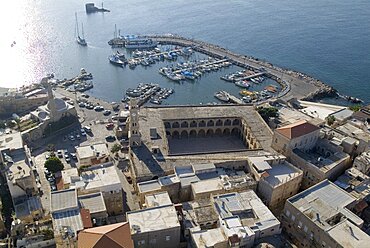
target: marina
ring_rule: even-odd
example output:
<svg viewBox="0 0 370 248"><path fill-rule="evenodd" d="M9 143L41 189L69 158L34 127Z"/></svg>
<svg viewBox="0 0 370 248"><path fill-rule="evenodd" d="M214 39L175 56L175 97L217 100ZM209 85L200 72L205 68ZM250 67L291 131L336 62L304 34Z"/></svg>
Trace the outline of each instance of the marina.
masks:
<svg viewBox="0 0 370 248"><path fill-rule="evenodd" d="M175 92L173 91L175 90L166 88L161 88L158 84L152 83L141 83L135 88L130 88L126 90L124 98L120 101L124 102L128 102L131 98L135 98L138 99L138 105L143 105L147 103L149 103L159 105L166 99Z"/></svg>

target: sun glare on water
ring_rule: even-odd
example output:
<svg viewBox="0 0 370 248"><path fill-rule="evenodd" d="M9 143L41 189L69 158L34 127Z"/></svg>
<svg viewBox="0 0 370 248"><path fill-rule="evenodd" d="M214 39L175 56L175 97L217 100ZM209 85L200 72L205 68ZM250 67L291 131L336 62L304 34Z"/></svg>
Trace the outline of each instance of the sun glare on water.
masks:
<svg viewBox="0 0 370 248"><path fill-rule="evenodd" d="M13 0L2 3L3 10L0 16L0 28L1 32L0 39L0 63L1 67L0 72L0 87L15 88L23 85L37 82L39 80L30 75L35 75L42 77L42 65L44 62L39 55L42 53L42 34L40 37L40 16L35 5L37 5L39 1L17 0Z"/></svg>

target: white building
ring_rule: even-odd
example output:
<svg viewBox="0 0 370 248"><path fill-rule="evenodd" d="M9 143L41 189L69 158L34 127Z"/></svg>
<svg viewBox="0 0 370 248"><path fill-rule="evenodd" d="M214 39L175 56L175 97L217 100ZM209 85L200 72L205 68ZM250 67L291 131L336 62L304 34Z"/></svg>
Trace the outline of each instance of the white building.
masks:
<svg viewBox="0 0 370 248"><path fill-rule="evenodd" d="M102 143L98 144L88 145L79 147L76 149L76 153L78 160L78 165L79 167L83 166L87 166L104 163L110 161L109 152L106 144Z"/></svg>

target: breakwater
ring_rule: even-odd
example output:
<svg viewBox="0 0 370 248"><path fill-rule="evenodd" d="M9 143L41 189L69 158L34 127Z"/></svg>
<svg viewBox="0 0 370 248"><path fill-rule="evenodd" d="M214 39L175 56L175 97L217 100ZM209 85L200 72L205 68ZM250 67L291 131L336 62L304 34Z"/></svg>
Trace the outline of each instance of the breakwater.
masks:
<svg viewBox="0 0 370 248"><path fill-rule="evenodd" d="M337 91L332 87L327 85L321 81L303 73L279 67L268 62L262 61L256 58L236 53L222 47L209 43L172 34L167 34L165 35L145 35L145 37L153 39L162 45L175 45L192 47L195 51L200 52L219 59L224 59L226 58L235 65L257 72L264 72L265 75L276 81L281 85L282 89L276 98L281 98L284 100L288 100L293 98L302 99L317 99L323 97L336 95Z"/></svg>

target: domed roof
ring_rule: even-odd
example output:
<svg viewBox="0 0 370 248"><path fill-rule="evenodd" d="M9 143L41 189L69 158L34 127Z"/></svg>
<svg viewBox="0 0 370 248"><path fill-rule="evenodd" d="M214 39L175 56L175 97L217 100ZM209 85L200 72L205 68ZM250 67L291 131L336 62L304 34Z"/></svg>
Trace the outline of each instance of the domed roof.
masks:
<svg viewBox="0 0 370 248"><path fill-rule="evenodd" d="M66 102L63 100L59 98L54 98L53 100L55 104L55 108L58 112L67 110L68 106ZM51 101L50 100L47 104L47 108L50 110L51 106L49 105L51 105Z"/></svg>
<svg viewBox="0 0 370 248"><path fill-rule="evenodd" d="M40 111L42 112L38 112L38 117L41 119L47 119L45 118L49 115L44 111Z"/></svg>

